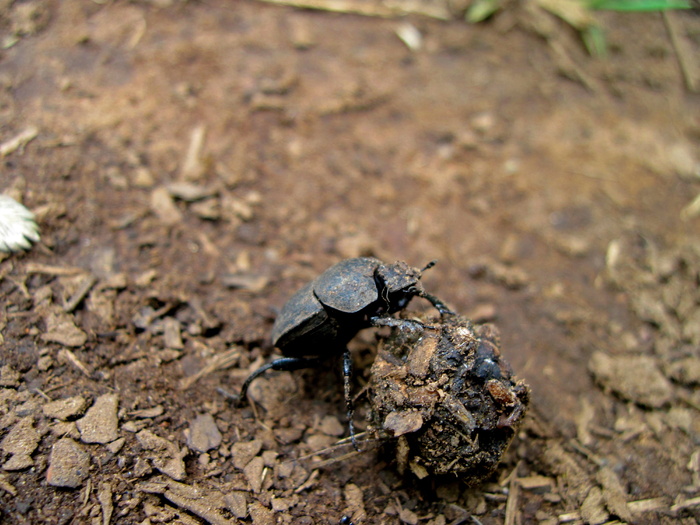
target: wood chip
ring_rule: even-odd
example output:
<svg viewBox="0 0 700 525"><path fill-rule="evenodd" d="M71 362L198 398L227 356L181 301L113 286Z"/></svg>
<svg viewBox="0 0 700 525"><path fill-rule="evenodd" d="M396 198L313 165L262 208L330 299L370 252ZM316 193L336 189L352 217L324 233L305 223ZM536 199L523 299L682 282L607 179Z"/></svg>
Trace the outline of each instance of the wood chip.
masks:
<svg viewBox="0 0 700 525"><path fill-rule="evenodd" d="M642 513L644 512L655 511L661 509L668 508L667 502L662 498L651 498L649 499L640 500L629 502L627 505L629 510L634 514Z"/></svg>
<svg viewBox="0 0 700 525"><path fill-rule="evenodd" d="M555 480L549 477L543 476L528 476L530 477L516 478L517 483L524 490L535 492L549 492L555 487Z"/></svg>
<svg viewBox="0 0 700 525"><path fill-rule="evenodd" d="M175 182L166 185L166 188L173 197L189 202L194 202L215 195L218 191L217 189L189 182Z"/></svg>
<svg viewBox="0 0 700 525"><path fill-rule="evenodd" d="M247 274L229 274L222 277L222 283L226 286L232 288L241 289L256 293L261 292L267 285L269 281L268 277L263 275Z"/></svg>
<svg viewBox="0 0 700 525"><path fill-rule="evenodd" d="M684 509L693 507L700 506L700 497L693 498L681 501L671 506L670 509L673 513Z"/></svg>
<svg viewBox="0 0 700 525"><path fill-rule="evenodd" d="M30 126L14 137L0 144L0 157L4 157L16 151L21 149L32 140L37 137L39 132L38 128L34 126Z"/></svg>
<svg viewBox="0 0 700 525"><path fill-rule="evenodd" d="M145 409L135 410L129 413L130 416L143 419L148 419L158 417L164 413L164 407L161 405L157 405L157 406Z"/></svg>
<svg viewBox="0 0 700 525"><path fill-rule="evenodd" d="M173 349L183 349L184 345L181 336L181 324L176 318L168 317L163 320L163 326L164 330L163 337L166 348Z"/></svg>
<svg viewBox="0 0 700 525"><path fill-rule="evenodd" d="M520 493L520 485L513 480L509 486L508 498L506 504L504 525L514 525L516 522L518 512Z"/></svg>
<svg viewBox="0 0 700 525"><path fill-rule="evenodd" d="M8 480L6 474L0 472L0 489L4 490L13 496L17 496L17 490Z"/></svg>
<svg viewBox="0 0 700 525"><path fill-rule="evenodd" d="M203 125L199 125L192 131L188 148L181 172L182 179L190 181L197 180L202 177L206 168L202 158L202 154L206 133L206 127Z"/></svg>
<svg viewBox="0 0 700 525"><path fill-rule="evenodd" d="M26 272L30 274L34 273L47 275L60 276L67 276L80 274L86 272L82 268L72 267L55 266L32 262L28 262L25 268Z"/></svg>

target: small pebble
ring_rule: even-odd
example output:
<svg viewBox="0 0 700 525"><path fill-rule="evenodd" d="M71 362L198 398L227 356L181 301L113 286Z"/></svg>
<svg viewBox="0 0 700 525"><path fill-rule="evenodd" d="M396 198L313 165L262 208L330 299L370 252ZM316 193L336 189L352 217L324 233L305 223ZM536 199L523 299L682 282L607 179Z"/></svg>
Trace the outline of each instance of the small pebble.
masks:
<svg viewBox="0 0 700 525"><path fill-rule="evenodd" d="M337 437L343 435L345 429L337 417L332 415L324 416L318 427L318 430L323 433L330 436L335 436Z"/></svg>
<svg viewBox="0 0 700 525"><path fill-rule="evenodd" d="M53 445L49 459L49 465L46 476L47 484L57 487L76 488L80 486L89 473L90 461L89 454L84 450L82 445L69 438L63 438Z"/></svg>
<svg viewBox="0 0 700 525"><path fill-rule="evenodd" d="M0 368L0 387L8 387L15 388L19 386L20 374L9 365L5 365Z"/></svg>
<svg viewBox="0 0 700 525"><path fill-rule="evenodd" d="M18 421L0 443L0 447L5 453L13 455L10 459L3 464L3 469L9 471L22 470L34 464L31 455L37 447L41 437L39 433L34 426L33 418L29 417L25 417Z"/></svg>
<svg viewBox="0 0 700 525"><path fill-rule="evenodd" d="M85 410L87 403L84 397L76 396L50 402L43 405L42 410L44 415L49 418L58 419L64 421L72 417L80 414Z"/></svg>
<svg viewBox="0 0 700 525"><path fill-rule="evenodd" d="M632 355L611 356L601 351L594 353L589 362L589 368L599 383L624 398L642 405L655 408L661 407L671 399L673 391L670 382L665 378L658 368L654 359L648 356Z"/></svg>
<svg viewBox="0 0 700 525"><path fill-rule="evenodd" d="M234 466L239 469L244 469L251 459L259 453L262 447L262 440L257 439L247 442L238 442L232 445L231 450Z"/></svg>
<svg viewBox="0 0 700 525"><path fill-rule="evenodd" d="M246 478L250 486L254 493L258 493L261 491L263 482L262 475L264 467L264 461L262 457L254 457L245 467L243 470Z"/></svg>
<svg viewBox="0 0 700 525"><path fill-rule="evenodd" d="M77 425L81 435L81 440L85 443L101 443L103 444L111 442L118 438L118 418L117 414L118 402L118 396L115 394L106 394L99 397L88 411L84 417L77 421Z"/></svg>
<svg viewBox="0 0 700 525"><path fill-rule="evenodd" d="M197 416L191 423L187 437L187 445L192 449L201 452L206 452L216 448L221 444L222 436L212 415L208 413Z"/></svg>

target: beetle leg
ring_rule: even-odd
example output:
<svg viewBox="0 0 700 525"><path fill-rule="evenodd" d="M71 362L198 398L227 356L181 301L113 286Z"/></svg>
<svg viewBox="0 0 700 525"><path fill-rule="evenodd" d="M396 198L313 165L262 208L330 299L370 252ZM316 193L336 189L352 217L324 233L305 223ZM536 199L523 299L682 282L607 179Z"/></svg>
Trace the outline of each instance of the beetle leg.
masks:
<svg viewBox="0 0 700 525"><path fill-rule="evenodd" d="M262 366L253 372L245 381L238 395L229 393L222 389L217 390L228 398L232 400L236 405L240 405L246 398L247 390L253 381L270 369L280 371L288 371L306 368L312 368L317 366L322 360L318 358L288 357L282 357Z"/></svg>
<svg viewBox="0 0 700 525"><path fill-rule="evenodd" d="M423 323L422 322L410 319L399 319L391 317L370 317L370 324L375 327L388 326L392 328L404 328L410 330L422 331L432 327Z"/></svg>
<svg viewBox="0 0 700 525"><path fill-rule="evenodd" d="M428 300L438 311L443 318L446 314L451 316L456 315L446 304L436 297L422 290L418 295Z"/></svg>
<svg viewBox="0 0 700 525"><path fill-rule="evenodd" d="M351 392L351 386L350 381L352 376L353 366L352 357L348 348L346 347L343 353L343 368L344 390L344 395L346 406L351 440L354 448L360 453L360 449L356 441L354 427L354 407Z"/></svg>

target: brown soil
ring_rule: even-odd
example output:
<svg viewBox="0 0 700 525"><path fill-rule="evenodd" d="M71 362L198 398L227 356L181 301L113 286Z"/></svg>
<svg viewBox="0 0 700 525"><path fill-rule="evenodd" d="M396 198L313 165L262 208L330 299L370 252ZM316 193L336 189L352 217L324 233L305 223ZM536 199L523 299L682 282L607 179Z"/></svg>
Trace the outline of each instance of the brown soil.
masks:
<svg viewBox="0 0 700 525"><path fill-rule="evenodd" d="M11 524L124 523L339 523L479 523L695 523L700 517L700 259L697 212L689 205L699 192L700 99L686 88L677 57L700 57L700 18L688 12L671 16L680 47L673 45L664 18L655 14L601 15L610 50L607 60L589 58L570 27L525 2L478 26L417 17L386 19L296 9L249 1L174 2L0 1L0 144L34 128L37 136L3 152L0 189L23 202L37 214L43 241L30 251L0 261L0 521ZM236 392L247 374L273 355L267 338L276 312L296 289L341 258L368 254L417 266L439 259L423 280L425 288L468 317L499 326L503 354L532 389L531 409L500 467L485 483L468 489L466 482L401 477L391 456L370 444L358 455L347 444L326 450L347 434L339 376L328 370L272 373L254 384L260 404L235 410L216 388ZM356 393L367 383L378 331L366 330L353 341ZM423 35L423 47L412 52L395 34L407 22ZM367 398L357 398L357 426L366 426ZM414 299L407 314L430 310L425 301Z"/></svg>

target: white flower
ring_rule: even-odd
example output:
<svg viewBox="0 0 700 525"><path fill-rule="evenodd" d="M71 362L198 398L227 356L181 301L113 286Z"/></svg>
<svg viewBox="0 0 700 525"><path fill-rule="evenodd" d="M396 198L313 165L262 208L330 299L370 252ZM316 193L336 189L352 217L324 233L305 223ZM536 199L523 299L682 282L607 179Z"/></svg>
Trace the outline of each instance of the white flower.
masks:
<svg viewBox="0 0 700 525"><path fill-rule="evenodd" d="M33 242L38 242L40 239L38 227L34 219L34 215L25 207L6 195L0 195L0 251L11 252L29 249Z"/></svg>

